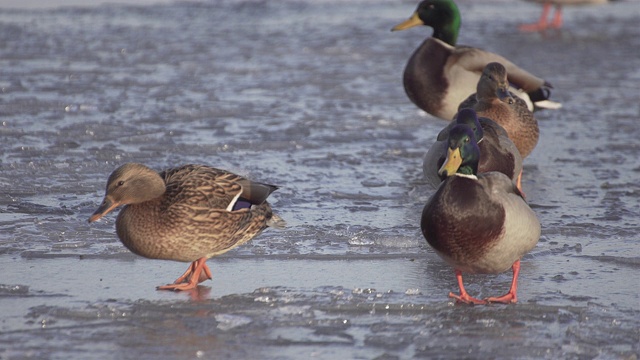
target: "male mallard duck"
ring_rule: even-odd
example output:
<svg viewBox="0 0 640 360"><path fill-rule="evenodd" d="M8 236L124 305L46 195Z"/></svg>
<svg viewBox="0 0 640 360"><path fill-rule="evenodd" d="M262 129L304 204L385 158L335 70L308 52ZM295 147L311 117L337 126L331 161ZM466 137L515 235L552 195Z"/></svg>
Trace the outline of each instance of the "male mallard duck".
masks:
<svg viewBox="0 0 640 360"><path fill-rule="evenodd" d="M411 18L393 28L392 31L403 30L419 25L425 25L433 28L433 35L425 40L410 58L404 72L403 81L405 90L411 101L426 112L449 121L457 111L458 105L474 91L482 71L487 63L496 61L502 63L508 70L510 83L515 87L511 90L522 97L535 103L537 107L557 108L560 104L548 101L551 85L544 80L531 74L499 55L476 48L456 45L460 24L460 13L453 0L426 0L421 2Z"/></svg>
<svg viewBox="0 0 640 360"><path fill-rule="evenodd" d="M522 171L522 159L518 150L503 127L488 118L478 118L475 111L469 108L460 110L453 121L438 134L437 140L429 149L423 161L423 172L425 177L432 186L437 188L442 179L438 173L447 155L449 132L455 125L462 124L469 126L474 133L481 154L478 166L478 174L497 170L511 178L520 189L520 175Z"/></svg>
<svg viewBox="0 0 640 360"><path fill-rule="evenodd" d="M563 20L562 17L562 7L565 5L578 5L601 4L605 3L609 0L524 0L529 2L542 3L543 7L542 13L537 23L527 24L523 24L519 26L519 30L528 32L539 31L543 31L549 29L558 29L562 27ZM550 23L548 20L549 14L552 6L555 6L555 13Z"/></svg>
<svg viewBox="0 0 640 360"><path fill-rule="evenodd" d="M459 105L459 110L464 108L471 107L477 112L478 116L486 117L491 119L502 126L518 149L522 158L526 158L534 149L539 139L539 128L536 120L524 101L508 92L508 75L506 69L501 63L492 62L486 65L478 82L476 92Z"/></svg>
<svg viewBox="0 0 640 360"><path fill-rule="evenodd" d="M465 125L456 125L449 132L447 157L439 172L447 177L424 207L421 220L422 233L429 244L441 258L454 267L461 295L450 293L450 297L466 303L482 304L487 302L517 303L517 279L520 267L520 258L535 247L540 235L540 223L511 180L504 174L497 172L490 172L477 175L480 152L472 129ZM499 297L491 297L483 301L472 297L464 290L462 273L483 274L494 274L506 271L510 266L513 271L512 283L508 293Z"/></svg>
<svg viewBox="0 0 640 360"><path fill-rule="evenodd" d="M109 177L103 202L90 218L88 222L94 222L121 205L126 205L120 212L116 221L116 231L123 244L133 253L148 258L192 262L188 270L172 284L157 287L162 290L188 290L197 287L198 283L211 278L211 272L206 263L207 259L225 252L252 239L268 226L283 227L285 222L273 213L266 199L277 187L251 181L230 172L202 165L186 165L166 170L159 173L139 163L127 163L116 169Z"/></svg>

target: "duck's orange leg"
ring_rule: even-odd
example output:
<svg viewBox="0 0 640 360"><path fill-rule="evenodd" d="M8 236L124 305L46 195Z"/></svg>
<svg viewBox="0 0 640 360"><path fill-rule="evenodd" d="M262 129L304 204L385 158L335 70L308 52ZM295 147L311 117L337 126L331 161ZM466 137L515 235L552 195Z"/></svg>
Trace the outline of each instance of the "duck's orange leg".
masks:
<svg viewBox="0 0 640 360"><path fill-rule="evenodd" d="M197 287L198 283L205 281L212 278L212 275L210 270L206 264L206 258L200 258L192 263L186 271L172 284L157 287L158 290L169 290L180 291L193 289Z"/></svg>
<svg viewBox="0 0 640 360"><path fill-rule="evenodd" d="M519 26L519 30L527 32L532 32L545 30L549 27L548 18L552 5L548 2L543 5L543 10L541 15L537 23L527 24L523 24ZM556 11L556 17L557 15L557 10Z"/></svg>
<svg viewBox="0 0 640 360"><path fill-rule="evenodd" d="M450 291L449 297L456 299L458 302L462 302L468 304L486 304L486 301L474 298L469 295L466 291L463 285L462 275L461 271L456 269L455 271L460 291L460 295L457 295L451 292Z"/></svg>
<svg viewBox="0 0 640 360"><path fill-rule="evenodd" d="M550 26L552 28L558 29L561 28L563 22L562 15L562 8L559 4L558 6L557 4L555 14Z"/></svg>
<svg viewBox="0 0 640 360"><path fill-rule="evenodd" d="M504 304L512 303L517 303L517 279L519 274L520 268L520 260L518 260L512 265L513 275L512 281L510 289L508 293L502 296L498 297L490 297L485 300L488 302L506 303Z"/></svg>
<svg viewBox="0 0 640 360"><path fill-rule="evenodd" d="M200 261L205 262L207 259L202 258L193 262L188 268L179 278L174 281L174 284L179 284L185 282L189 282L191 275L197 267ZM209 268L206 263L201 270L205 271L200 273L199 280L198 282L202 282L212 278L212 274Z"/></svg>

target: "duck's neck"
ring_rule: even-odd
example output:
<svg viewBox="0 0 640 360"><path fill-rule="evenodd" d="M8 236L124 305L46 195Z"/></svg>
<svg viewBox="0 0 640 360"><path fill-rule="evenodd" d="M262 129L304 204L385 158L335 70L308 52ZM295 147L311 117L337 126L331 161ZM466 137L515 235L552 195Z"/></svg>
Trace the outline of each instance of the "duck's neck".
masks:
<svg viewBox="0 0 640 360"><path fill-rule="evenodd" d="M457 176L471 179L476 180L478 179L476 175L472 174L463 174L458 172L454 175Z"/></svg>
<svg viewBox="0 0 640 360"><path fill-rule="evenodd" d="M475 175L477 172L477 164L474 169L474 166L470 164L468 165L464 165L460 166L455 175L471 176L475 177Z"/></svg>
<svg viewBox="0 0 640 360"><path fill-rule="evenodd" d="M456 46L460 23L460 17L459 16L452 18L448 24L434 27L434 31L432 37L436 38L452 46Z"/></svg>

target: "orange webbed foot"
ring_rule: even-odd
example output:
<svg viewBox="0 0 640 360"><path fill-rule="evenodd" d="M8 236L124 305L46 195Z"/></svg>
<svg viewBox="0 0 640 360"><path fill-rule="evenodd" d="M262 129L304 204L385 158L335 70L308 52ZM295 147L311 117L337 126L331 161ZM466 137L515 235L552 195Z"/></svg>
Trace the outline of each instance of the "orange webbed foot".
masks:
<svg viewBox="0 0 640 360"><path fill-rule="evenodd" d="M206 258L202 258L193 262L189 267L173 284L169 284L157 287L157 290L163 290L182 291L195 289L198 285L198 283L205 281L212 278L212 274L206 263Z"/></svg>
<svg viewBox="0 0 640 360"><path fill-rule="evenodd" d="M449 297L456 299L457 302L462 302L468 304L477 304L479 305L486 304L486 301L474 298L469 295L466 291L463 284L462 273L460 270L456 269L455 270L456 277L460 291L460 295L457 295L451 292L450 291Z"/></svg>
<svg viewBox="0 0 640 360"><path fill-rule="evenodd" d="M457 302L462 302L468 304L472 304L481 305L486 304L486 301L482 300L472 297L465 292L460 295L457 295L451 292L449 295L449 297L456 299Z"/></svg>
<svg viewBox="0 0 640 360"><path fill-rule="evenodd" d="M197 283L187 282L183 283L177 284L169 284L161 286L159 286L155 289L160 290L182 291L183 291L195 289L198 285Z"/></svg>
<svg viewBox="0 0 640 360"><path fill-rule="evenodd" d="M491 303L502 303L506 304L515 303L517 302L517 297L515 293L510 292L500 297L490 297L486 299L485 298L486 302Z"/></svg>
<svg viewBox="0 0 640 360"><path fill-rule="evenodd" d="M512 278L512 283L510 289L508 293L502 296L498 297L490 297L486 299L487 302L492 303L501 303L508 304L517 302L517 287L518 289L517 281L520 269L520 260L516 260L512 266L513 275Z"/></svg>

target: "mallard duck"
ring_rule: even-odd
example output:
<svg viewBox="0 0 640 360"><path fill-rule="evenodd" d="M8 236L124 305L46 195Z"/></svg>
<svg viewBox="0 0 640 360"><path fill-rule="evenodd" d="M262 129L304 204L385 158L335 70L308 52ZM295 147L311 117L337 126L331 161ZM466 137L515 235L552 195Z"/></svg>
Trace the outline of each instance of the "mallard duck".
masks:
<svg viewBox="0 0 640 360"><path fill-rule="evenodd" d="M504 128L488 118L478 118L475 111L469 108L460 110L453 121L438 134L437 140L429 149L423 161L423 172L426 179L436 189L442 180L438 172L445 160L447 152L449 132L455 125L462 124L469 126L474 133L481 154L478 166L478 173L497 171L506 175L514 181L520 190L520 175L522 171L522 158L514 143L510 140Z"/></svg>
<svg viewBox="0 0 640 360"><path fill-rule="evenodd" d="M520 268L520 258L535 247L540 235L540 224L535 214L527 204L511 180L504 174L497 172L478 174L478 161L481 154L472 129L465 125L456 125L449 132L447 158L438 173L447 177L428 201L423 210L421 221L421 229L426 240L439 256L454 268L460 291L459 296L451 292L449 296L463 303L483 304L487 302L517 303L517 280ZM511 268L513 272L512 282L509 292L502 296L480 300L469 295L464 288L462 274L498 274Z"/></svg>
<svg viewBox="0 0 640 360"><path fill-rule="evenodd" d="M109 177L103 202L90 218L88 222L94 222L119 206L124 205L116 220L116 232L123 244L133 253L148 258L192 262L187 271L172 284L157 287L161 290L188 290L197 287L198 283L212 278L210 269L206 265L207 259L226 252L250 240L269 226L279 228L284 226L284 221L273 213L266 199L277 187L248 180L230 172L202 165L186 165L166 170L159 173L140 163L127 163L116 169Z"/></svg>
<svg viewBox="0 0 640 360"><path fill-rule="evenodd" d="M608 0L524 0L531 2L539 3L543 4L543 8L542 13L537 23L527 24L523 24L519 26L519 30L527 32L542 31L549 29L557 29L561 28L563 23L562 12L562 7L565 5L578 5L601 4L608 2ZM555 13L551 22L548 21L549 15L552 7L555 7Z"/></svg>
<svg viewBox="0 0 640 360"><path fill-rule="evenodd" d="M537 107L556 108L561 104L548 101L551 85L544 80L526 71L499 55L473 47L456 45L460 24L460 13L455 3L451 0L425 0L420 3L412 17L394 27L392 31L404 30L419 25L425 25L433 28L433 35L425 40L412 55L405 68L403 79L405 91L412 102L426 112L446 120L451 120L456 113L459 104L474 92L482 71L489 62L500 62L508 69L509 81L513 86L511 90L527 100L535 103Z"/></svg>
<svg viewBox="0 0 640 360"><path fill-rule="evenodd" d="M536 120L524 101L508 91L508 75L506 69L501 63L492 62L486 65L478 82L476 92L459 105L459 109L471 107L477 112L478 116L489 118L502 126L518 149L522 158L526 158L534 149L539 139L539 128Z"/></svg>

